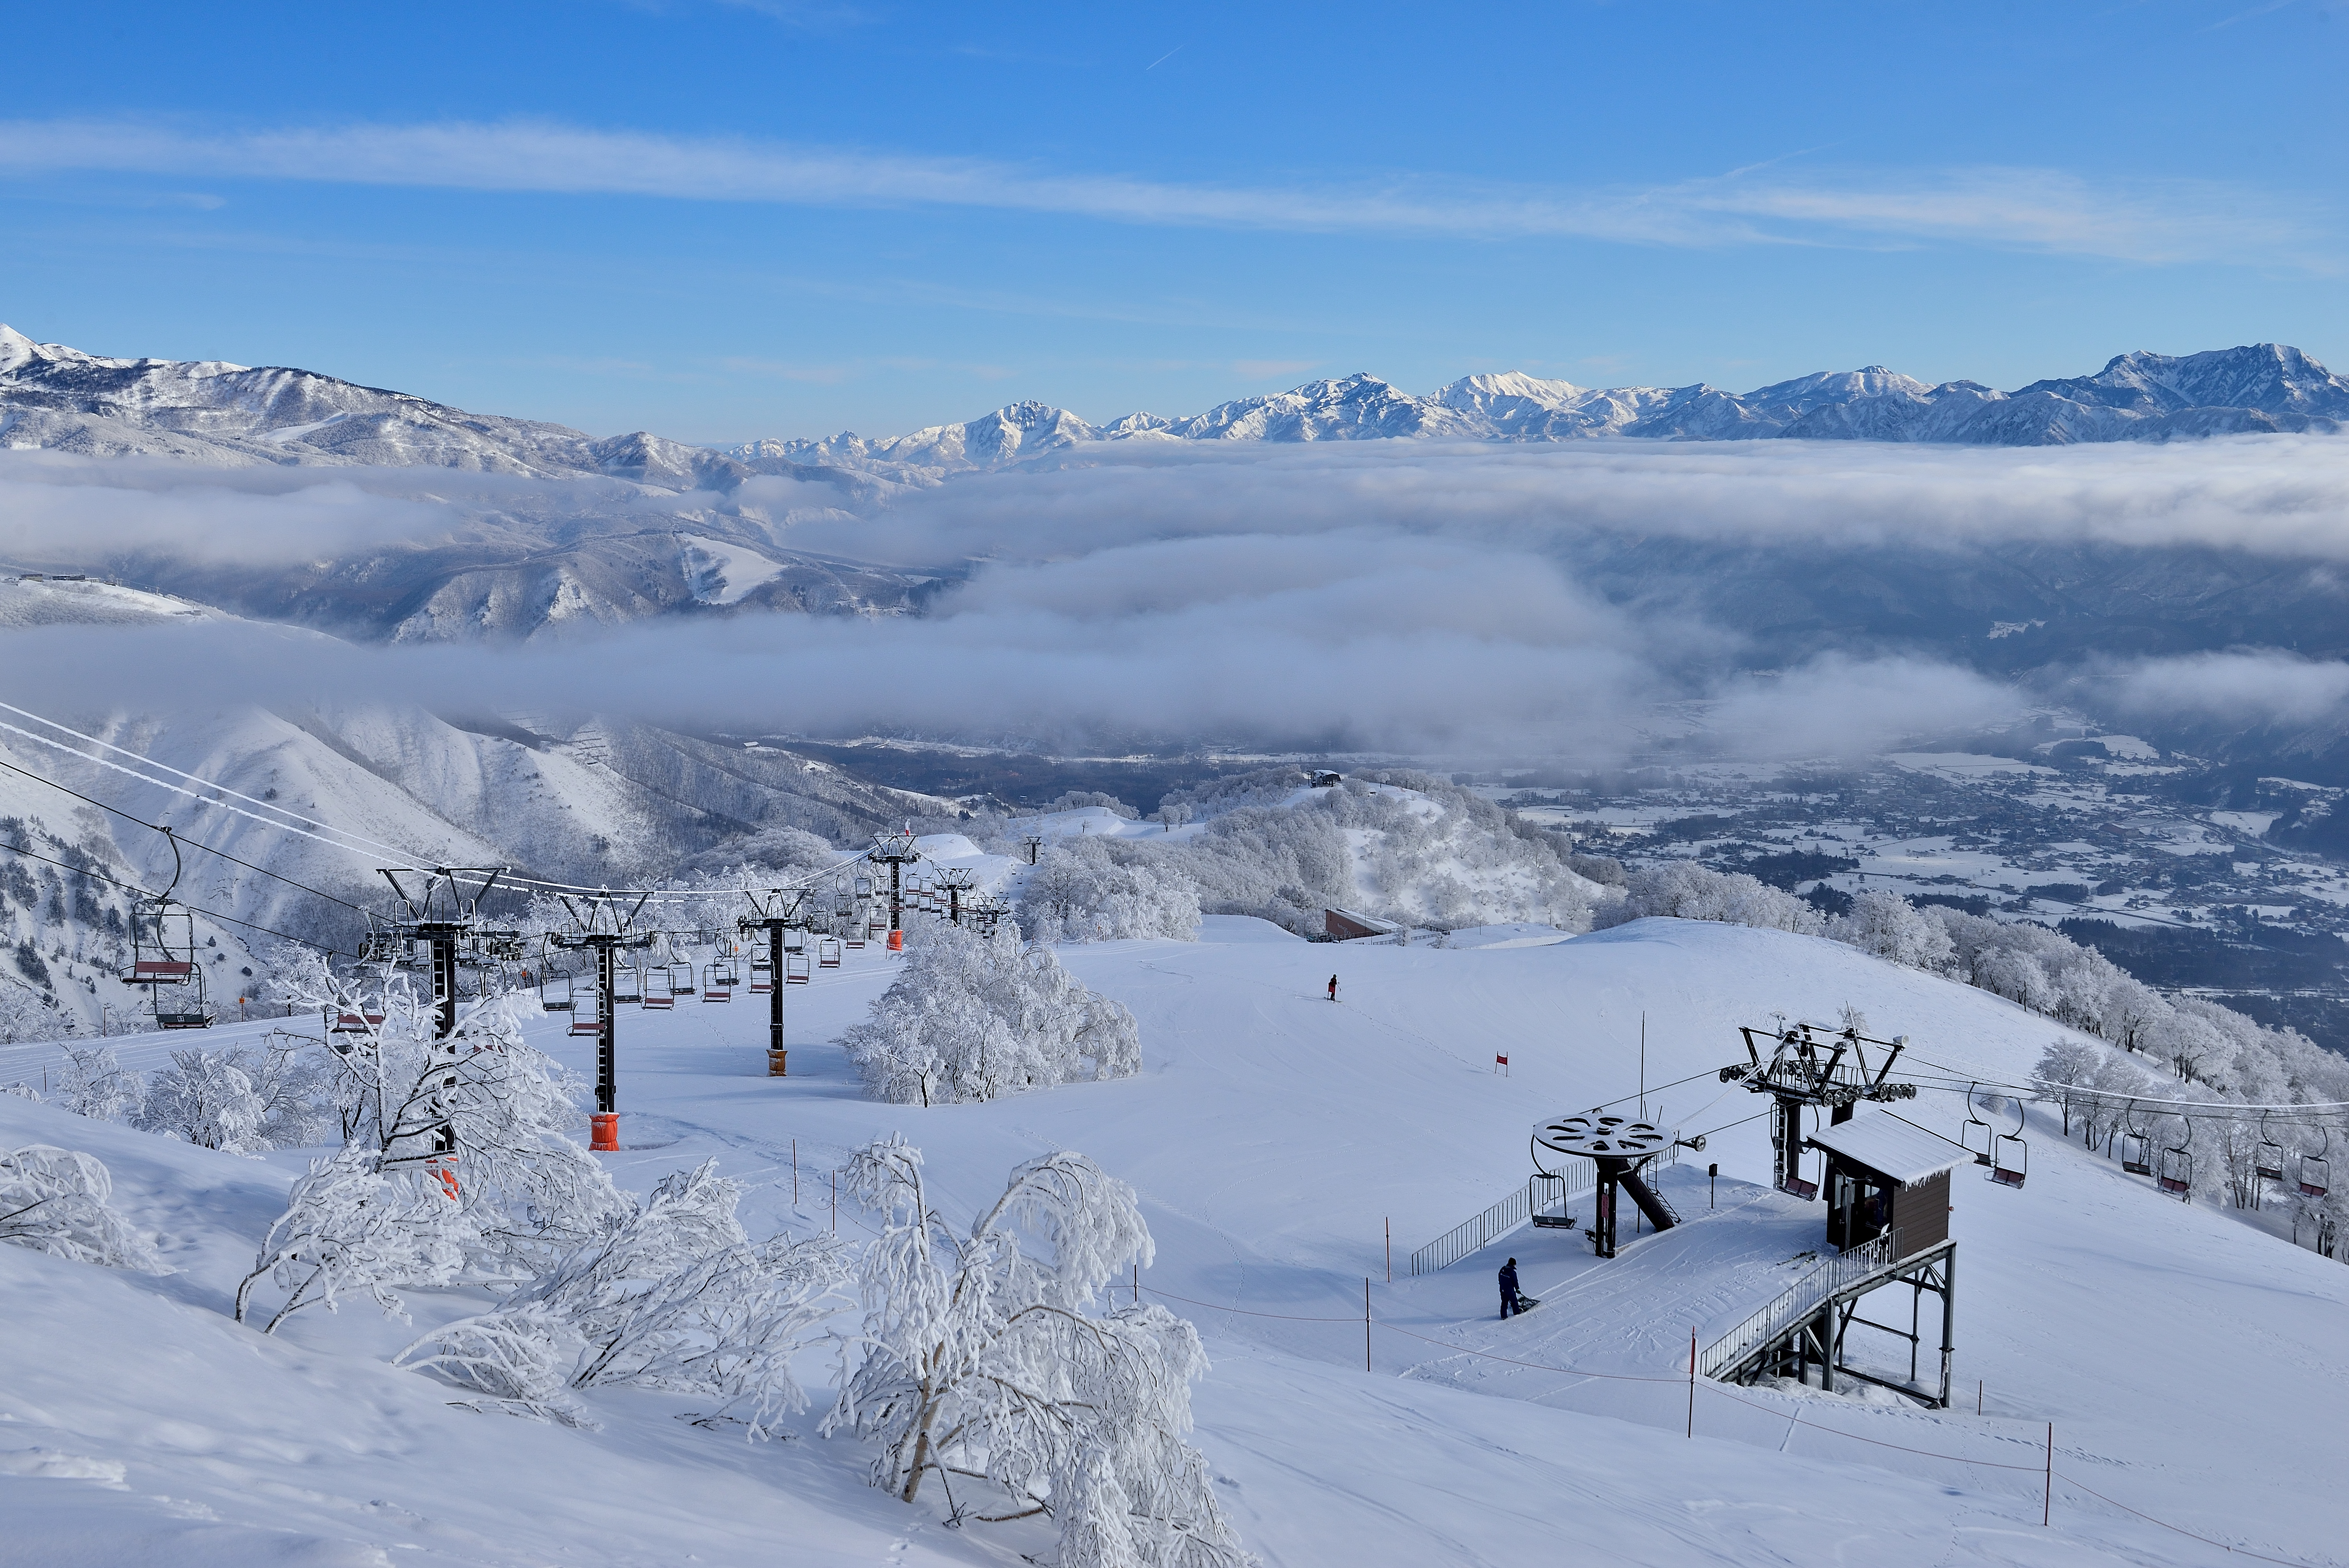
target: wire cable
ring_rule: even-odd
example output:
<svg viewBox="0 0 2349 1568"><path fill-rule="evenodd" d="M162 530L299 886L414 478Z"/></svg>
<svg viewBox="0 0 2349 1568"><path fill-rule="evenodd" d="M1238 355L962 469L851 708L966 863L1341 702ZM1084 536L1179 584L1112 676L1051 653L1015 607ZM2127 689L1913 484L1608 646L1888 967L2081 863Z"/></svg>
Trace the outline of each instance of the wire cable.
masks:
<svg viewBox="0 0 2349 1568"><path fill-rule="evenodd" d="M153 895L142 887L42 854L19 845L0 842L0 850L22 855L77 874L103 882L140 894L142 898L152 899ZM216 912L205 905L187 903L189 909L203 913L206 917L278 937L333 956L354 956L308 939Z"/></svg>
<svg viewBox="0 0 2349 1568"><path fill-rule="evenodd" d="M171 833L179 844L208 852L310 894L365 914L364 907L181 834ZM57 789L147 830L164 835L167 830L29 769L0 760L1 768Z"/></svg>

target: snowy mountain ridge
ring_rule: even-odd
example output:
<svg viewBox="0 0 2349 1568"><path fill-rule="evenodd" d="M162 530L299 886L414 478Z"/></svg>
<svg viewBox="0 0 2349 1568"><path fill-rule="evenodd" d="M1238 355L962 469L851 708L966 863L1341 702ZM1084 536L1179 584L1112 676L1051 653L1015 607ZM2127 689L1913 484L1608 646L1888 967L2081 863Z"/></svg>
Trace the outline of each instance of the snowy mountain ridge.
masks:
<svg viewBox="0 0 2349 1568"><path fill-rule="evenodd" d="M1674 440L1725 440L1777 438L2026 446L2124 439L2155 440L2268 431L2337 431L2349 418L2349 383L2295 348L2269 343L2178 356L2137 352L2117 356L2094 376L2038 381L2009 393L1961 379L1934 387L1879 366L1808 375L1736 395L1706 385L1597 388L1513 372L1468 376L1423 397L1366 373L1308 382L1287 392L1235 399L1185 418L1136 413L1099 426L1040 401L1013 403L974 419L870 442L849 432L819 441L761 441L724 450L742 462L788 461L889 473L985 470L1093 442L1139 439L1289 442L1400 438L1538 442L1610 437Z"/></svg>
<svg viewBox="0 0 2349 1568"><path fill-rule="evenodd" d="M2008 393L1962 379L1932 386L1879 366L1808 375L1737 394L1705 385L1598 388L1516 372L1474 374L1423 397L1367 373L1310 381L1284 392L1234 399L1186 418L1135 413L1100 424L1040 400L1015 401L975 418L873 440L847 432L824 439L761 440L711 449L639 431L600 438L553 423L469 412L419 397L294 368L97 356L0 327L0 447L103 456L160 456L219 467L337 465L440 468L554 479L611 478L659 492L731 492L760 474L830 483L847 495L874 500L896 483L932 484L950 473L995 469L1095 442L1129 440L1292 442L1391 438L1543 442L1608 437L1690 441L1790 438L2023 446L2283 431L2337 431L2349 418L2349 383L2296 348L2267 343L2176 356L2140 352L2117 356L2093 376L2040 380Z"/></svg>

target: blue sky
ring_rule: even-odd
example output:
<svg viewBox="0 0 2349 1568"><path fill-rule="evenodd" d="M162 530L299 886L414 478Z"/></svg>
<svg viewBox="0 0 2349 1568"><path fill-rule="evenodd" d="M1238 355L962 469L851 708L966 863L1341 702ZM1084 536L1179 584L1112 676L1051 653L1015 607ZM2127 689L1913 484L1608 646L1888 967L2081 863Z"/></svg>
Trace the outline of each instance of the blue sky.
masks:
<svg viewBox="0 0 2349 1568"><path fill-rule="evenodd" d="M705 440L914 428L1032 396L1100 419L1141 407L1175 414L1319 376L1368 370L1419 391L1476 370L1519 368L1583 383L1754 386L1814 370L1881 362L1932 381L1967 377L2002 386L2095 369L2110 354L2282 340L2349 366L2348 6L2309 0L2121 5L1665 5L949 7L575 0L575 4L16 7L10 96L0 123L0 321L95 352L297 365L484 410Z"/></svg>

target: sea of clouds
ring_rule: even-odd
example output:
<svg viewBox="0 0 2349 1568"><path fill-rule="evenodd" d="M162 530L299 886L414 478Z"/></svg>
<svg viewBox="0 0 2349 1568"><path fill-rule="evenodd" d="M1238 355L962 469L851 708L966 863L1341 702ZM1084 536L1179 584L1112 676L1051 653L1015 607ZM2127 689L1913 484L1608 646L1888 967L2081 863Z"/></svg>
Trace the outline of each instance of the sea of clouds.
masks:
<svg viewBox="0 0 2349 1568"><path fill-rule="evenodd" d="M2335 723L2349 702L2349 666L2272 648L2219 649L1994 679L1920 649L1819 654L1788 668L1764 662L1737 626L1695 612L1663 572L1651 593L1601 592L1585 567L1594 541L1639 542L1710 562L1795 549L1896 550L1928 572L1937 558L2019 543L2248 552L2324 574L2349 564L2349 439L2290 437L2013 450L1840 443L1110 443L853 508L846 487L763 480L736 494L653 495L615 480L552 481L419 469L228 468L0 452L0 512L10 519L8 554L24 564L129 559L284 573L456 542L491 557L597 527L693 529L727 516L787 551L935 573L947 585L918 615L860 619L770 614L672 617L518 644L368 647L229 620L141 628L49 626L7 633L0 690L91 708L167 686L189 700L293 703L398 696L447 708L614 712L732 733L895 734L1071 745L1171 743L1616 760L1696 721L1720 751L1752 758L1848 755L1992 722L2057 699L2109 712Z"/></svg>

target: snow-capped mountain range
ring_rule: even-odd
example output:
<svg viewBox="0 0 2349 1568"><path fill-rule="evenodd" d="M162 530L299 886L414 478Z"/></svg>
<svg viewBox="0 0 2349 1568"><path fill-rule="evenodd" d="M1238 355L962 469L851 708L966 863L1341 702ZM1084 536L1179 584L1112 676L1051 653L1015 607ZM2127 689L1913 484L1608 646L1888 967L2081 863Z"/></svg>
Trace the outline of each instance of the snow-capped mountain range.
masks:
<svg viewBox="0 0 2349 1568"><path fill-rule="evenodd" d="M157 455L213 465L367 465L442 468L553 478L606 477L667 492L729 492L759 473L827 481L859 500L894 481L923 484L949 473L996 469L1099 441L1312 441L1410 438L1537 442L1612 437L1692 441L1773 438L2023 446L2284 431L2336 431L2349 421L2349 383L2295 348L2269 343L2176 356L2140 352L2119 356L2093 376L2038 381L2009 393L1963 380L1931 386L1881 366L1814 374L1736 395L1711 387L1594 388L1517 373L1471 375L1423 397L1368 374L1309 382L1284 393L1236 399L1184 418L1139 412L1099 425L1044 402L1019 401L974 418L884 439L762 440L713 450L640 431L602 438L551 423L476 413L300 369L98 356L31 339L0 325L0 445L101 456Z"/></svg>
<svg viewBox="0 0 2349 1568"><path fill-rule="evenodd" d="M1380 438L1552 441L1606 437L1684 440L1796 438L2024 446L2285 431L2338 431L2349 418L2349 383L2296 349L2269 343L2176 357L2140 352L2116 357L2095 376L2041 381L2004 393L1968 380L1931 386L1881 366L1815 374L1735 395L1711 387L1594 388L1515 373L1472 375L1423 397L1368 374L1309 382L1285 393L1237 399L1185 418L1136 413L1099 426L1040 401L1014 403L971 420L869 442L849 433L819 441L760 441L725 450L746 464L785 462L885 473L993 469L1091 442L1129 440L1298 442Z"/></svg>

